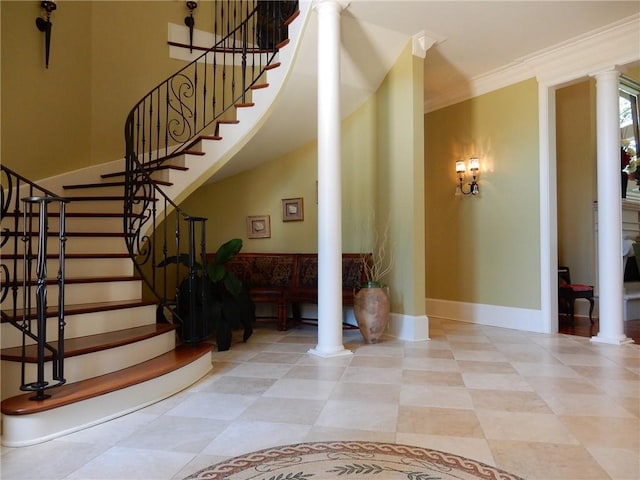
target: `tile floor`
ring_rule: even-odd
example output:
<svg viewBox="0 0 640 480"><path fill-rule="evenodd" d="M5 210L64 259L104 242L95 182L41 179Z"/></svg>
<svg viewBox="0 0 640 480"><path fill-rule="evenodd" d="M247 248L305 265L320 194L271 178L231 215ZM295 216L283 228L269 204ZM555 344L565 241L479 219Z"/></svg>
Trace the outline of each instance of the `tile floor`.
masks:
<svg viewBox="0 0 640 480"><path fill-rule="evenodd" d="M431 341L405 342L389 338L377 345L364 345L357 329L344 331L344 344L354 355L323 360L305 353L316 344L316 329L308 325L279 333L270 325L260 325L247 344L235 343L230 351L213 353L214 370L209 376L176 396L116 420L39 445L14 449L2 447L1 476L2 480L109 479L180 479L206 466L229 457L272 446L306 441L357 439L411 444L451 452L503 468L527 479L640 479L640 345L629 345L621 347L590 343L587 337L539 334L431 319Z"/></svg>

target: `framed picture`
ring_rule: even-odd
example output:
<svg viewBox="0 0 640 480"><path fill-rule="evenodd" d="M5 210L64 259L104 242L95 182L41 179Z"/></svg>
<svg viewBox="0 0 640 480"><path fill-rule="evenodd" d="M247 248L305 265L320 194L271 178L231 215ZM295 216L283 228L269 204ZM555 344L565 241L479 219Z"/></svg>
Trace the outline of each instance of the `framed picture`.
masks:
<svg viewBox="0 0 640 480"><path fill-rule="evenodd" d="M259 216L247 216L247 238L270 238L271 235L270 230L270 215L263 215Z"/></svg>
<svg viewBox="0 0 640 480"><path fill-rule="evenodd" d="M304 219L303 204L303 197L298 198L282 199L282 220L286 222L289 221L301 221Z"/></svg>

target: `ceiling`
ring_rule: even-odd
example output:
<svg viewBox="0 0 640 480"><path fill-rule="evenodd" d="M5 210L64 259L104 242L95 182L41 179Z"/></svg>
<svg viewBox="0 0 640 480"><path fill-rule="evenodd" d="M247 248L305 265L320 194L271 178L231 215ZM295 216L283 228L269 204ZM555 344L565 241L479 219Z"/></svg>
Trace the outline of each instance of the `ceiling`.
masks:
<svg viewBox="0 0 640 480"><path fill-rule="evenodd" d="M341 112L343 117L349 115L375 91L411 37L422 32L434 43L427 51L424 63L424 94L427 102L455 89L462 89L474 78L514 63L526 56L593 31L640 12L640 1L408 1L352 0L341 15ZM232 160L218 172L213 182L279 157L316 138L317 28L317 13L311 12L308 24L304 32L297 58L284 92L266 124Z"/></svg>

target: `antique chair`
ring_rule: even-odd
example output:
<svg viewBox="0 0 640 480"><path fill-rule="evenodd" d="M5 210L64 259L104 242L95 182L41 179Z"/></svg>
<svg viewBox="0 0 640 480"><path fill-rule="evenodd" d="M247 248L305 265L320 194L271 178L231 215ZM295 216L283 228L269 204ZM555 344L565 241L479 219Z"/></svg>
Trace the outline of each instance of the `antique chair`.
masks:
<svg viewBox="0 0 640 480"><path fill-rule="evenodd" d="M574 304L576 299L584 299L588 301L590 305L589 310L589 319L591 324L593 324L592 314L594 307L594 287L589 285L581 284L575 284L571 283L569 267L563 266L558 266L559 310L561 314L569 315L572 325L574 321Z"/></svg>

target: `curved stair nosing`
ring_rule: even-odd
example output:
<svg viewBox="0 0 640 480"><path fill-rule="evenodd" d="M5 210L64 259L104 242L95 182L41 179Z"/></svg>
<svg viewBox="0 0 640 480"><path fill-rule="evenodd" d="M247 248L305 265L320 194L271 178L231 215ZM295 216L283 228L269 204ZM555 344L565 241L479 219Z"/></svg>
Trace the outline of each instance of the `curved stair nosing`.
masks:
<svg viewBox="0 0 640 480"><path fill-rule="evenodd" d="M135 381L140 383L126 384L117 389L104 388L105 392L100 392L100 386L105 387L108 382L103 382L105 376L84 381L88 384L92 383L94 387L91 393L96 396L88 396L67 404L61 401L62 405L49 410L38 411L30 414L9 414L5 409L6 401L3 405L3 434L2 445L9 447L19 447L37 444L75 432L116 418L140 409L173 395L193 384L210 372L212 368L210 344L197 347L185 347L194 349L194 355L184 361L174 370L153 372L154 376L143 382L142 372ZM114 372L108 376L117 376L121 372Z"/></svg>
<svg viewBox="0 0 640 480"><path fill-rule="evenodd" d="M175 335L173 331L168 331L158 335L142 339L132 343L128 343L89 352L76 356L65 356L64 371L64 377L69 385L71 384L98 377L128 368L171 351L175 348ZM2 400L21 395L20 387L14 383L16 378L20 378L22 363L2 358ZM35 380L37 376L37 364L29 363L25 365L25 378ZM45 364L45 380L53 384L57 382L51 378L50 361ZM48 390L49 394L61 387L56 387Z"/></svg>

